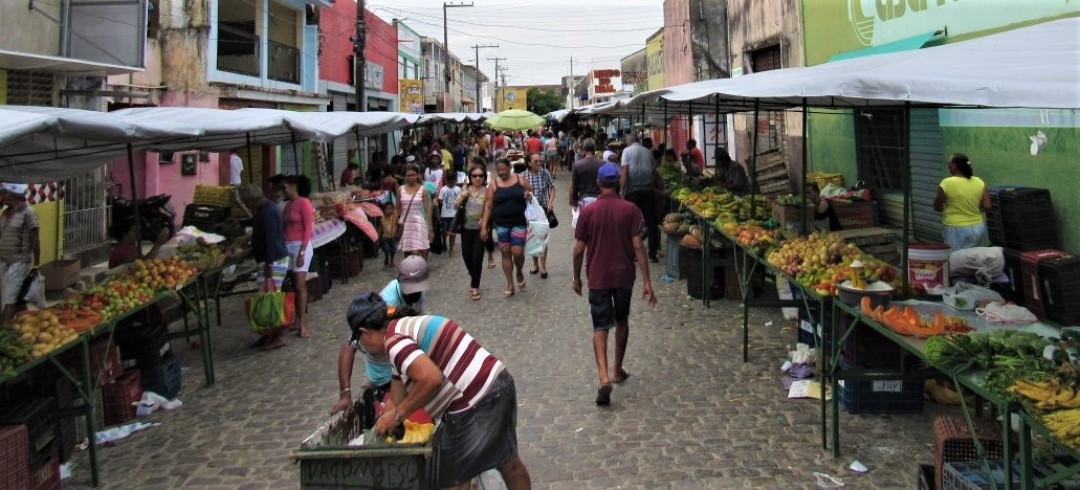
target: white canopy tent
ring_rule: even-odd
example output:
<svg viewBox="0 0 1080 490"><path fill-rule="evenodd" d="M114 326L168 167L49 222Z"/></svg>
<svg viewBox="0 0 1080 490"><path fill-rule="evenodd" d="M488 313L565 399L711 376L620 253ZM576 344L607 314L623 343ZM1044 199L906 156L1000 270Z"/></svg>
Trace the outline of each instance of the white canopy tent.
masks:
<svg viewBox="0 0 1080 490"><path fill-rule="evenodd" d="M49 107L15 106L0 106L0 181L43 182L71 177L125 154L130 147L134 150L177 150L194 149L217 151L240 148L247 144L274 145L301 140L327 141L349 134L367 136L385 133L414 124L420 117L415 114L376 112L335 112L319 113L261 109L224 110L195 108L163 107L127 109L109 113Z"/></svg>
<svg viewBox="0 0 1080 490"><path fill-rule="evenodd" d="M456 123L469 122L481 122L495 114L492 112L451 112L447 113L431 113L421 114L419 119L415 124L434 124L446 122Z"/></svg>

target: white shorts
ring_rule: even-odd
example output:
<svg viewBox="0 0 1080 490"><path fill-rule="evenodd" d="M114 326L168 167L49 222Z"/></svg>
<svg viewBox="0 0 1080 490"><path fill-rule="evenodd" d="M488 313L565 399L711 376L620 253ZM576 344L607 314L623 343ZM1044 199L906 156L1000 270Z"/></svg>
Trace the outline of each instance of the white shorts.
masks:
<svg viewBox="0 0 1080 490"><path fill-rule="evenodd" d="M1 301L3 306L18 303L18 295L24 281L30 269L28 262L14 262L10 263L0 262L0 269L2 273L0 292Z"/></svg>
<svg viewBox="0 0 1080 490"><path fill-rule="evenodd" d="M286 241L286 247L288 252L289 264L289 270L295 272L308 272L311 262L313 254L313 248L310 241L304 252L304 263L298 263L297 258L300 251L301 241Z"/></svg>
<svg viewBox="0 0 1080 490"><path fill-rule="evenodd" d="M285 257L277 261L271 263L271 272L275 288L280 291L285 278L289 270L289 265L291 261L290 257ZM265 270L264 263L259 263L257 269L257 283L262 291L265 281Z"/></svg>

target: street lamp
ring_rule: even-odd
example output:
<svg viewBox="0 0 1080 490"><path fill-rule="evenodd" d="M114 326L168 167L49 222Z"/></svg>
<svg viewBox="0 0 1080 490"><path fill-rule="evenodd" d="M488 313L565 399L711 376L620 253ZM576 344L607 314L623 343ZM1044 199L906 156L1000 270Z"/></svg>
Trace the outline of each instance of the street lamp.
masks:
<svg viewBox="0 0 1080 490"><path fill-rule="evenodd" d="M444 100L443 107L445 113L446 111L446 94L448 94L450 90L449 84L451 80L448 43L447 10L449 8L466 7L473 7L473 3L463 4L465 3L453 4L444 2L443 7L444 53Z"/></svg>

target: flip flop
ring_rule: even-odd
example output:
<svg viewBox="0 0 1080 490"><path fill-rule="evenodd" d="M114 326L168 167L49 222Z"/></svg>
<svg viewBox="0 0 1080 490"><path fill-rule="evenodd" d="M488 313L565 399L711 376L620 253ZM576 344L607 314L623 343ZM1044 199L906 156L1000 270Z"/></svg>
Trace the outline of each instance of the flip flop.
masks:
<svg viewBox="0 0 1080 490"><path fill-rule="evenodd" d="M612 390L613 389L611 383L607 383L602 385L598 390L597 396L595 402L596 405L601 406L605 406L610 405L610 401Z"/></svg>
<svg viewBox="0 0 1080 490"><path fill-rule="evenodd" d="M495 263L493 262L489 262L487 265L488 268L493 268L495 267Z"/></svg>
<svg viewBox="0 0 1080 490"><path fill-rule="evenodd" d="M305 329L306 330L301 330L297 335L298 337L303 338L309 338L311 337L311 333L310 331Z"/></svg>
<svg viewBox="0 0 1080 490"><path fill-rule="evenodd" d="M526 282L524 281L520 281L522 282L517 283L517 289L521 291L524 291L526 288Z"/></svg>
<svg viewBox="0 0 1080 490"><path fill-rule="evenodd" d="M612 383L618 384L623 382L627 380L632 375L624 369L620 369L616 376L612 378Z"/></svg>
<svg viewBox="0 0 1080 490"><path fill-rule="evenodd" d="M470 291L471 300L475 301L479 301L481 299L481 295L479 291L477 290Z"/></svg>
<svg viewBox="0 0 1080 490"><path fill-rule="evenodd" d="M546 272L541 272L540 275L541 279L547 279L549 275L548 272L544 271Z"/></svg>
<svg viewBox="0 0 1080 490"><path fill-rule="evenodd" d="M539 273L540 272L539 269L532 269L534 270L530 270L529 274L531 275L535 275Z"/></svg>
<svg viewBox="0 0 1080 490"><path fill-rule="evenodd" d="M513 296L514 296L515 292L514 290L504 290L504 298L509 298Z"/></svg>

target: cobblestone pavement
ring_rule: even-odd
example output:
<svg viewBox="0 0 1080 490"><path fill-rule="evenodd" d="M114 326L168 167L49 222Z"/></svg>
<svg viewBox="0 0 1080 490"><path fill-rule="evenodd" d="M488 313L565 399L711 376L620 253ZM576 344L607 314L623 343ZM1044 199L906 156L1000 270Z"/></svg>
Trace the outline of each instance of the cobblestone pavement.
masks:
<svg viewBox="0 0 1080 490"><path fill-rule="evenodd" d="M454 318L506 364L516 379L520 404L518 430L520 449L536 488L815 488L814 471L841 477L849 488L916 488L918 464L932 462L931 413L941 409L929 404L923 414L890 416L841 414L842 456L836 459L821 447L818 400L787 400L778 368L797 335L777 309L751 310L750 362L742 363L737 301L718 300L708 309L686 296L685 281L663 284L664 263L650 265L659 303L655 308L634 297L627 367L633 376L614 390L611 407L594 406L597 385L587 301L570 290L572 236L568 208L557 209L565 224L553 231L548 280L529 275L527 290L504 300L501 269L484 269L482 302L469 301L467 276L459 257L433 256L432 264L436 285L429 297L429 310ZM312 339L289 338L287 347L270 352L253 351L237 297L225 299L224 325L213 329L217 385L205 389L199 350L173 341L184 362L183 408L149 417L160 425L99 450L103 488L192 488L225 489L298 488L300 467L290 462L289 453L326 418L337 394L336 350L348 333L343 311L355 292L380 288L393 274L376 259L369 259L362 274L345 285L337 282L322 300L311 304ZM86 451L74 457L74 476L65 482L64 488L90 488ZM856 458L871 469L858 475L846 468Z"/></svg>

